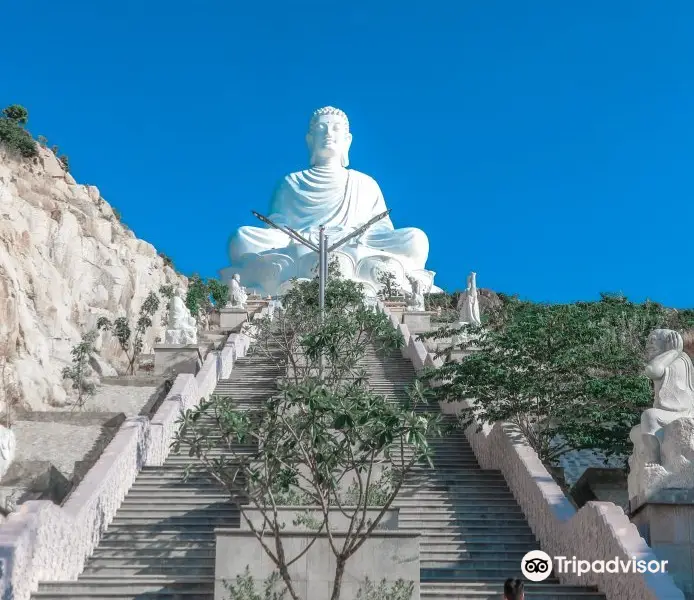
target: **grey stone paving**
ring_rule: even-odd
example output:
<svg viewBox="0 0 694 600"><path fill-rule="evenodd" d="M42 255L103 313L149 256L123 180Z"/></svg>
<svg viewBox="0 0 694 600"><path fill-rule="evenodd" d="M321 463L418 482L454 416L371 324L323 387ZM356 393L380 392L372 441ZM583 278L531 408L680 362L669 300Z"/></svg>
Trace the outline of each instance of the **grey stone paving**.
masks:
<svg viewBox="0 0 694 600"><path fill-rule="evenodd" d="M85 405L85 410L92 412L124 412L127 418L137 416L157 389L156 387L142 386L127 386L103 385L98 388L97 394L93 398L89 399Z"/></svg>

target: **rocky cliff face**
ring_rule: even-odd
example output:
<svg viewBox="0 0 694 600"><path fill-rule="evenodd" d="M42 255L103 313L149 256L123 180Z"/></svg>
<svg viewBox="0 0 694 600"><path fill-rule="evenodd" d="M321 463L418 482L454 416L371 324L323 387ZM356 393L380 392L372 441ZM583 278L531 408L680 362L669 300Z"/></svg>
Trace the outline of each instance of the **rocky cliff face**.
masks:
<svg viewBox="0 0 694 600"><path fill-rule="evenodd" d="M150 291L157 292L162 285L187 286L187 281L163 262L152 245L138 238L116 218L112 209L94 186L79 185L62 167L52 152L42 149L37 159L20 159L10 155L0 144L0 351L8 355L5 385L15 385L25 406L36 411L69 402L70 384L62 379L61 371L71 362L71 349L102 315L110 319L128 315L134 321L142 303ZM95 346L103 363L122 370L127 364L116 340L109 333L101 332ZM162 303L145 340L146 353L157 338L163 335L161 323L165 302L162 298Z"/></svg>

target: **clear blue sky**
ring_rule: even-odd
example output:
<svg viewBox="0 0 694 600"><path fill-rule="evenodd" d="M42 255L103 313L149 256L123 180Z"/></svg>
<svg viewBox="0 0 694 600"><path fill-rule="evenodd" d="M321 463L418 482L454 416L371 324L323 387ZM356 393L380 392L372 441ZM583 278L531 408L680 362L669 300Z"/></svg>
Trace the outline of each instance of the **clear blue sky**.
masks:
<svg viewBox="0 0 694 600"><path fill-rule="evenodd" d="M372 175L381 184L396 227L417 226L430 236L429 268L437 272L436 282L450 291L464 287L467 272L478 271L478 285L536 300L558 302L597 298L599 291L622 291L637 301L648 297L676 307L694 306L694 270L692 266L694 101L694 1L680 0L664 2L629 0L558 2L554 0L519 1L374 2L245 2L153 0L111 2L22 0L5 11L1 37L0 104L22 103L30 110L30 131L42 134L68 154L76 180L97 185L136 233L173 258L180 271L211 276L228 264L227 243L230 233L242 224L255 224L250 210L265 211L278 178L308 165L304 137L311 111L328 103L346 110L353 128L352 167Z"/></svg>

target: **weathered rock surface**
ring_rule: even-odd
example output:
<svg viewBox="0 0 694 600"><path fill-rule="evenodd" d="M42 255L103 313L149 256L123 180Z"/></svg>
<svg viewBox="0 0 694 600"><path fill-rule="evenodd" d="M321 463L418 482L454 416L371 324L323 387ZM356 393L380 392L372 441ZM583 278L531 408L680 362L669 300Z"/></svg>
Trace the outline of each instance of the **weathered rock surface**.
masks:
<svg viewBox="0 0 694 600"><path fill-rule="evenodd" d="M186 288L187 280L165 264L152 245L135 237L133 232L119 222L112 209L94 186L79 185L64 171L51 151L41 149L39 158L32 160L14 158L0 145L0 346L9 354L5 385L17 384L23 405L33 410L46 410L69 402L70 384L62 379L62 369L71 363L71 349L89 329L94 328L99 317L115 318L127 315L133 321L149 291L157 292L163 284ZM125 367L126 362L116 340L109 333L101 332L95 344L99 356L91 362L105 376ZM157 337L163 338L161 312L167 308L163 299L145 340L144 352L149 352ZM0 389L0 401L5 398Z"/></svg>

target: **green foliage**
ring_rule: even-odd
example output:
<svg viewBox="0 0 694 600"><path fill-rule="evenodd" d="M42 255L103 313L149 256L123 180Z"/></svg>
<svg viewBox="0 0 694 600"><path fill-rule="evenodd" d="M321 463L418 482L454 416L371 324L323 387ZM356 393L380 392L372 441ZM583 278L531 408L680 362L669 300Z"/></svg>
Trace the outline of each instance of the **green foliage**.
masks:
<svg viewBox="0 0 694 600"><path fill-rule="evenodd" d="M58 157L58 159L61 165L66 172L69 172L69 157L66 155L62 155Z"/></svg>
<svg viewBox="0 0 694 600"><path fill-rule="evenodd" d="M212 301L216 307L223 307L229 299L229 290L228 285L222 283L216 279L207 279L207 285Z"/></svg>
<svg viewBox="0 0 694 600"><path fill-rule="evenodd" d="M330 510L337 508L349 520L347 536L331 547L336 559L332 600L338 600L345 564L376 529L398 493L404 477L418 460L432 458L426 435L440 432L440 416L417 409L422 400L420 387L410 390L407 399L395 401L372 390L362 363L368 351L391 352L401 347L404 340L385 315L367 308L361 285L334 275L326 286L326 308L323 321L320 317L317 280L297 282L282 300L284 309L267 318L254 321L254 352L270 358L286 376L278 381L277 392L254 411L237 407L244 397L214 396L182 414L173 445L174 452L187 445L190 454L223 486L270 559L275 563L291 597L296 599L288 567L303 555L287 556L280 533L284 522L275 509L280 503L300 501L307 509L312 535L331 530ZM261 512L265 535L254 526L247 512L251 507ZM219 440L226 453L219 457ZM390 474L393 478L379 477L379 472ZM411 448L411 459L404 451Z"/></svg>
<svg viewBox="0 0 694 600"><path fill-rule="evenodd" d="M276 571L264 581L262 594L256 592L255 582L250 573L249 567L247 566L243 575L237 575L235 585L224 580L223 584L229 594L228 600L283 600L287 592L286 586L278 591L277 587L281 585L281 577Z"/></svg>
<svg viewBox="0 0 694 600"><path fill-rule="evenodd" d="M186 306L194 317L198 317L202 311L206 313L211 310L211 303L209 290L204 280L197 274L193 274L189 280L188 289L185 301Z"/></svg>
<svg viewBox="0 0 694 600"><path fill-rule="evenodd" d="M173 260L167 255L162 252L159 252L158 255L163 261L164 265L169 267L174 268Z"/></svg>
<svg viewBox="0 0 694 600"><path fill-rule="evenodd" d="M114 216L117 221L122 223L122 216L120 212L117 208L113 207L111 207Z"/></svg>
<svg viewBox="0 0 694 600"><path fill-rule="evenodd" d="M162 285L159 289L159 294L163 297L169 300L173 297L174 293L174 289L173 285Z"/></svg>
<svg viewBox="0 0 694 600"><path fill-rule="evenodd" d="M78 344L72 348L71 352L73 364L72 367L65 367L62 372L63 379L72 379L73 383L72 388L76 390L78 395L76 402L76 406L82 408L88 398L94 395L95 391L95 385L87 380L88 375L92 372L89 366L89 360L91 355L94 350L94 343L98 335L98 330L92 330L86 334Z"/></svg>
<svg viewBox="0 0 694 600"><path fill-rule="evenodd" d="M24 126L28 123L28 112L26 108L20 105L14 104L16 105L11 105L2 110L2 112L5 118L14 122L19 125Z"/></svg>
<svg viewBox="0 0 694 600"><path fill-rule="evenodd" d="M646 339L650 331L658 327L679 328L690 323L691 313L672 311L654 303L634 304L621 295L603 294L600 301L567 305L534 304L506 296L502 297L502 306L493 312L487 324L482 329L469 326L427 334L421 337L440 337L463 332L474 340L459 344L464 348L474 345L478 349L458 363L447 362L439 369L430 370L422 375L422 380L443 382L429 392L439 400L454 401L464 398L475 398L474 411L477 422L491 424L498 421L507 421L517 426L543 461L554 465L562 454L577 449L598 449L608 455L626 456L630 453L629 431L639 420L642 410L652 404L651 387L643 372ZM462 425L468 426L473 420L473 409L469 408L461 414Z"/></svg>
<svg viewBox="0 0 694 600"><path fill-rule="evenodd" d="M36 144L29 133L16 121L8 118L0 118L0 141L11 151L19 153L22 157L32 157L37 156L38 152Z"/></svg>
<svg viewBox="0 0 694 600"><path fill-rule="evenodd" d="M48 143L48 141L46 137L42 135L37 136L37 138L39 144L42 148L46 148Z"/></svg>
<svg viewBox="0 0 694 600"><path fill-rule="evenodd" d="M402 296L402 291L397 283L395 274L390 271L384 271L377 277L377 282L381 284L381 287L378 293L379 297L384 300L393 300L394 298Z"/></svg>
<svg viewBox="0 0 694 600"><path fill-rule="evenodd" d="M404 581L403 579L399 579L394 583L392 587L388 586L386 579L382 579L378 587L366 577L364 586L358 592L356 600L411 600L414 590L414 583Z"/></svg>
<svg viewBox="0 0 694 600"><path fill-rule="evenodd" d="M152 325L152 318L159 308L160 300L155 292L150 292L141 306L134 330L134 334L127 317L119 317L112 323L105 317L98 318L97 329L110 331L116 337L122 350L128 359L128 365L127 374L131 375L135 374L135 366L143 348L145 334Z"/></svg>
<svg viewBox="0 0 694 600"><path fill-rule="evenodd" d="M193 316L197 317L203 314L208 314L213 311L216 307L223 307L227 302L229 293L228 286L215 279L204 280L197 274L193 274L189 281L188 291L186 296L185 303Z"/></svg>

